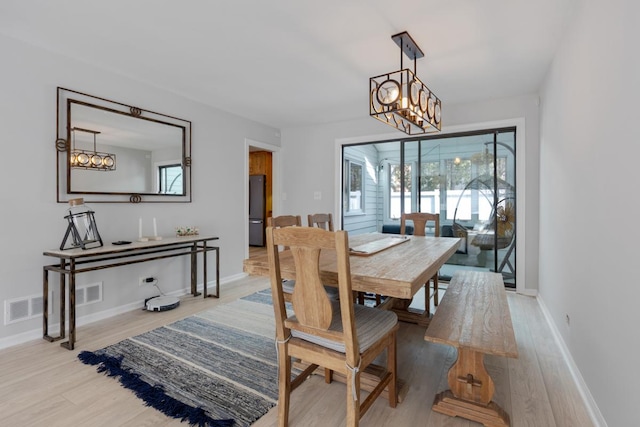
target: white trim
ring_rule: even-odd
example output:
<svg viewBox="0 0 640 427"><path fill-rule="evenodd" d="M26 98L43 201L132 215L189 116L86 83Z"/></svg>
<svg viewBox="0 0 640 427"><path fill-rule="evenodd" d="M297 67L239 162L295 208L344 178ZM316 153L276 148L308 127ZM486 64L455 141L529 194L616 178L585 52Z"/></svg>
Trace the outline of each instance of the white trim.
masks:
<svg viewBox="0 0 640 427"><path fill-rule="evenodd" d="M584 402L590 417L596 427L606 427L608 426L583 377L561 335L542 297L538 294L537 300L546 321L549 326L553 337L556 343L559 347L563 358L569 369L569 371Z"/></svg>
<svg viewBox="0 0 640 427"><path fill-rule="evenodd" d="M524 289L521 291L516 291L516 292L526 296L533 297L537 297L538 295L538 290L536 289Z"/></svg>
<svg viewBox="0 0 640 427"><path fill-rule="evenodd" d="M518 208L518 221L516 225L516 292L529 295L532 290L526 288L526 253L525 249L526 233L526 160L525 117L516 117L514 118L501 120L444 127L440 135L470 131L474 131L507 127L516 127L516 180L517 184L516 193ZM342 164L341 159L342 146L357 143L372 142L397 139L398 140L410 137L405 135L400 135L396 132L384 134L335 139L334 162L341 173L335 175L335 184L336 194L342 194L341 185ZM342 197L338 197L335 203L334 218L341 218L342 206Z"/></svg>
<svg viewBox="0 0 640 427"><path fill-rule="evenodd" d="M281 210L281 196L282 192L280 176L281 178L281 147L271 144L245 138L244 155L245 162L244 163L244 222L245 226L243 226L244 234L245 259L249 257L249 233L248 229L249 219L248 191L249 183L249 146L256 147L272 153L272 207L273 215L277 215Z"/></svg>

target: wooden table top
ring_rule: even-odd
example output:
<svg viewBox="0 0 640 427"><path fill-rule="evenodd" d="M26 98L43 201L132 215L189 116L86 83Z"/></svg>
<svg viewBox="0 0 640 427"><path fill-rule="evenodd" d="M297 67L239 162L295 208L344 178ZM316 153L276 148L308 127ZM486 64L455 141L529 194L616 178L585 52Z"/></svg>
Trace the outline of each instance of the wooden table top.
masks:
<svg viewBox="0 0 640 427"><path fill-rule="evenodd" d="M369 256L350 256L350 260L353 290L380 294L409 300L438 270L457 250L460 242L460 238L408 236L410 241L387 248ZM320 260L321 277L324 283L330 285L337 284L337 267L335 251L322 250ZM270 271L267 254L244 260L244 272L253 275L268 276ZM360 235L349 236L350 247L356 247L382 239L388 238L389 234L369 233ZM282 278L295 279L295 269L290 252L286 250L280 253Z"/></svg>
<svg viewBox="0 0 640 427"><path fill-rule="evenodd" d="M135 240L128 244L120 245L115 245L111 243L104 242L104 246L82 250L81 248L57 249L44 250L43 255L64 259L81 258L112 254L124 252L139 251L163 247L166 247L205 241L218 240L219 237L209 236L191 235L193 236L169 237L164 237L160 240L153 240L141 242Z"/></svg>

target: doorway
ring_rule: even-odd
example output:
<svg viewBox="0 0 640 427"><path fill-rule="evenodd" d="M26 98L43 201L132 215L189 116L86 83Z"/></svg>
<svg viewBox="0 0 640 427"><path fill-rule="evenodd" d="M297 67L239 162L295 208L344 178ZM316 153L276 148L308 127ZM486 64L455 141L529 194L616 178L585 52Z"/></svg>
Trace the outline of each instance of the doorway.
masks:
<svg viewBox="0 0 640 427"><path fill-rule="evenodd" d="M266 219L279 209L280 204L279 193L279 171L280 147L253 140L245 139L245 218L245 237L246 257L265 252L264 239L262 244L254 245L258 242L250 242L250 225L251 227L250 216L250 176L264 176L264 209L260 219L264 222L260 226L260 234L264 237L264 228L266 225Z"/></svg>

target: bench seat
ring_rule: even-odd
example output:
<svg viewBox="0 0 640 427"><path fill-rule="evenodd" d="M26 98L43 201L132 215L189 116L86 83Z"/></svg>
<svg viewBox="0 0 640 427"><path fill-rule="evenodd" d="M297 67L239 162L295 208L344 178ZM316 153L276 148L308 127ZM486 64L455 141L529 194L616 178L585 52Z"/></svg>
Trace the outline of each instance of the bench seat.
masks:
<svg viewBox="0 0 640 427"><path fill-rule="evenodd" d="M484 355L488 354L506 357L518 358L518 351L502 276L497 273L460 270L455 273L440 304L425 333L425 340L432 342L450 345L458 348L458 358L447 374L450 390L437 394L432 410L454 416L460 416L482 423L486 426L509 426L509 415L491 400L494 393L494 385L484 366Z"/></svg>

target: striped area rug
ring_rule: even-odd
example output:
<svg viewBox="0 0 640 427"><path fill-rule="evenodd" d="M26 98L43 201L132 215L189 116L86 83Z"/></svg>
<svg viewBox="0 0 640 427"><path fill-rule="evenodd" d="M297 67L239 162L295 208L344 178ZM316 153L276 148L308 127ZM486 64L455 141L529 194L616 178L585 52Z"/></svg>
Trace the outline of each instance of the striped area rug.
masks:
<svg viewBox="0 0 640 427"><path fill-rule="evenodd" d="M123 386L130 389L147 404L174 418L178 418L192 425L209 426L249 426L277 403L277 357L274 342L275 331L274 316L270 291L268 289L125 340L94 352L83 351L78 356L83 363L98 366L98 371L117 378Z"/></svg>

